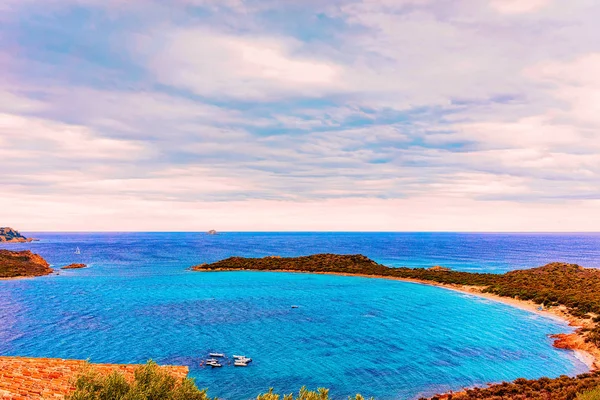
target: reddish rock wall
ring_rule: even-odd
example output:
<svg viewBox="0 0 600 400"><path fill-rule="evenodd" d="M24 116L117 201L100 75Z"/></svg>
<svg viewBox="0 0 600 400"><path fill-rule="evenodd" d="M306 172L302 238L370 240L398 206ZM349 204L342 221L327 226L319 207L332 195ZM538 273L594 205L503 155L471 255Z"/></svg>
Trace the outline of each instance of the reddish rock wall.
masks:
<svg viewBox="0 0 600 400"><path fill-rule="evenodd" d="M108 374L116 370L121 371L127 379L132 379L136 365L102 364L91 364L81 360L69 360L45 358L0 357L0 400L63 399L65 395L74 390L72 384L75 378L86 366L90 366L102 374ZM188 368L183 366L162 366L180 380L188 375Z"/></svg>

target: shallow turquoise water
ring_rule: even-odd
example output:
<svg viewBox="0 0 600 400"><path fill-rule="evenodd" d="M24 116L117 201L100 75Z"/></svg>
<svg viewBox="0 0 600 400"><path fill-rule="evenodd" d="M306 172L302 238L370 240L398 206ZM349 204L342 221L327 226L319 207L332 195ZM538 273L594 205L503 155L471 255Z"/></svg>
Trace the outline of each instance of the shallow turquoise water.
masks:
<svg viewBox="0 0 600 400"><path fill-rule="evenodd" d="M169 234L72 235L46 236L42 242L9 246L34 249L56 266L78 261L90 263L89 269L61 271L59 276L0 282L0 355L82 358L97 362L143 362L150 358L159 362L188 365L199 386L208 388L211 395L231 399L247 399L271 387L283 392L296 391L300 386L329 387L335 398L343 398L356 392L385 399L402 399L489 382L584 372L585 366L570 352L552 348L548 333L569 332L567 325L490 301L438 288L402 282L352 277L254 272L196 273L184 270L190 265L234 252L216 238ZM255 361L247 368L205 369L199 363L210 350L251 356ZM249 244L238 239L238 246L251 255L262 252L278 254L295 251L291 241L279 251ZM73 255L74 244L83 249L80 256ZM311 252L305 247L295 247L297 253ZM339 244L340 253L349 253Z"/></svg>

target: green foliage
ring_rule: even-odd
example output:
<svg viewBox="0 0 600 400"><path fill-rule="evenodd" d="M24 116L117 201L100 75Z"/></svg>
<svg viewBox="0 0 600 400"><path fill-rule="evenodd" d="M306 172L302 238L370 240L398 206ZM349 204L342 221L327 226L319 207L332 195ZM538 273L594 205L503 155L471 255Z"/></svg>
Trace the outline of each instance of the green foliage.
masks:
<svg viewBox="0 0 600 400"><path fill-rule="evenodd" d="M600 374L596 373L589 373L573 377L562 376L555 379L543 378L535 380L529 380L521 378L511 383L503 383L490 386L486 388L481 388L469 389L464 392L452 394L451 400L567 400L600 400L600 397L580 397L587 393L592 389L597 388L600 384ZM430 399L435 400L448 399L448 397L440 396L435 396Z"/></svg>
<svg viewBox="0 0 600 400"><path fill-rule="evenodd" d="M233 257L211 264L203 264L191 268L198 271L213 270L251 270L274 271L294 271L326 273L356 274L427 281L443 284L451 284L483 287L484 291L501 296L529 300L547 307L562 305L574 316L599 322L600 308L600 270L583 268L575 264L555 263L533 269L512 271L505 274L473 273L455 271L439 267L427 269L417 268L390 268L377 263L362 255L315 254L310 256L286 258L276 257L252 258ZM587 340L600 347L600 325L588 332Z"/></svg>
<svg viewBox="0 0 600 400"><path fill-rule="evenodd" d="M121 373L115 372L107 376L103 376L90 369L82 372L78 377L75 383L75 391L66 400L210 400L205 390L199 390L191 379L185 379L180 382L174 377L159 367L156 363L149 361L146 365L140 366L135 370L133 382L128 382Z"/></svg>
<svg viewBox="0 0 600 400"><path fill-rule="evenodd" d="M420 280L444 284L479 286L483 291L501 296L529 300L547 307L564 305L570 314L578 317L592 320L596 325L586 332L586 340L600 347L600 270L583 268L575 264L555 263L533 269L512 271L505 274L470 273L450 270L446 268L414 269L408 268L390 268L377 263L362 255L317 254L312 256L288 258L273 257L257 258L232 257L212 264L204 264L191 268L198 271L233 270L289 271L327 273L356 274L383 277ZM571 378L564 376L554 379L544 378L536 380L518 379L512 383L503 383L484 388L471 389L461 393L434 397L431 399L473 400L482 399L497 400L574 400L600 385L600 373L593 373ZM270 392L257 400L279 400L279 396ZM310 400L317 399L318 393L312 392ZM294 400L290 394L283 400ZM596 399L598 397L580 398L584 400ZM354 400L363 400L358 394Z"/></svg>
<svg viewBox="0 0 600 400"><path fill-rule="evenodd" d="M600 387L597 387L593 389L579 394L576 399L579 400L600 400Z"/></svg>
<svg viewBox="0 0 600 400"><path fill-rule="evenodd" d="M278 400L282 397L285 400L329 400L329 390L324 388L318 388L317 391L309 391L306 387L302 387L295 398L293 394L289 394L281 396L273 392L273 388L270 388L268 392L257 396L257 400ZM350 397L349 400L364 400L364 397L359 394L357 394L354 398ZM372 398L368 400L374 400Z"/></svg>

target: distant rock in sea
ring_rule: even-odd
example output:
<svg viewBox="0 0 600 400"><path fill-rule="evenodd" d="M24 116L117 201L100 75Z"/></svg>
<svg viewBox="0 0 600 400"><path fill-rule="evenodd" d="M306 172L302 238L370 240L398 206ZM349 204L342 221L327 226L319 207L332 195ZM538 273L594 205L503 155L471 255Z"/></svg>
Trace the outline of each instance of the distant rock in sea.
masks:
<svg viewBox="0 0 600 400"><path fill-rule="evenodd" d="M87 268L87 265L82 263L75 263L68 265L61 268L62 269L76 269Z"/></svg>
<svg viewBox="0 0 600 400"><path fill-rule="evenodd" d="M216 230L209 230L207 233L207 234L212 235L216 235L218 234Z"/></svg>
<svg viewBox="0 0 600 400"><path fill-rule="evenodd" d="M4 242L9 243L21 243L34 241L36 239L27 238L21 234L17 231L9 227L0 227L0 243Z"/></svg>
<svg viewBox="0 0 600 400"><path fill-rule="evenodd" d="M7 278L30 277L47 275L53 272L46 260L40 256L29 251L18 251L0 250L0 278Z"/></svg>

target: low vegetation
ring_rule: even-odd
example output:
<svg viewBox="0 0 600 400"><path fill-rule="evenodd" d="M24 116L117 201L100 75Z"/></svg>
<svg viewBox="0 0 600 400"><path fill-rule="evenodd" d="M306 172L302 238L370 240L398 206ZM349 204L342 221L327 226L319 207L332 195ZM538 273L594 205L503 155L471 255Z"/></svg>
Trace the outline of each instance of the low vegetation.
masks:
<svg viewBox="0 0 600 400"><path fill-rule="evenodd" d="M581 393L577 396L576 400L600 400L600 387L597 387L597 388Z"/></svg>
<svg viewBox="0 0 600 400"><path fill-rule="evenodd" d="M146 365L140 366L136 369L133 380L128 380L118 371L106 376L95 373L93 369L86 370L76 378L74 392L65 399L70 400L212 400L205 390L198 389L192 379L178 380L150 360ZM464 392L434 396L429 400L549 400L600 400L600 373L587 373L574 378L563 376L555 379L543 378L535 380L518 379L511 383L503 383L484 388L469 389ZM320 388L316 391L311 391L304 387L296 394L277 395L271 388L268 392L257 395L256 400L330 400L329 389ZM357 394L348 400L365 400L361 395Z"/></svg>
<svg viewBox="0 0 600 400"><path fill-rule="evenodd" d="M599 393L600 381L600 375L596 373L590 373L572 377L563 376L554 379L544 378L534 380L518 379L513 382L493 385L486 388L479 388L469 389L464 392L458 393L451 395L441 395L432 397L430 400L542 400L600 400L600 397L594 397Z"/></svg>
<svg viewBox="0 0 600 400"><path fill-rule="evenodd" d="M363 255L350 255L319 254L310 256L285 258L277 257L251 258L233 257L210 264L204 264L191 267L196 271L235 270L286 271L352 274L428 281L441 284L468 286L479 286L483 292L488 292L501 296L529 300L548 307L561 305L565 306L570 314L582 318L594 318L594 322L600 322L600 277L600 270L584 268L575 264L552 263L545 266L531 269L511 271L504 274L474 273L455 271L437 266L429 269L417 268L392 268L379 264ZM596 324L596 328L591 328L587 333L587 340L600 347L600 327Z"/></svg>
<svg viewBox="0 0 600 400"><path fill-rule="evenodd" d="M207 394L207 390L199 390L192 379L187 378L180 381L159 367L156 363L150 361L145 365L140 366L134 371L134 380L127 380L123 374L116 371L107 376L100 375L92 369L84 371L76 378L75 391L65 399L70 400L211 400ZM274 393L272 387L267 393L257 395L257 400L329 400L329 389L320 388L316 391L310 391L306 387L302 387L296 397L292 394L281 395ZM365 400L362 396L358 394L348 400Z"/></svg>
<svg viewBox="0 0 600 400"><path fill-rule="evenodd" d="M258 395L256 399L259 400L324 400L330 400L329 394L329 390L324 388L320 388L316 391L309 391L306 387L302 387L297 395L289 394L281 396L281 395L273 393L273 389L272 388L266 393ZM364 397L357 393L354 397L349 397L348 400L364 400ZM373 400L373 398L368 399Z"/></svg>
<svg viewBox="0 0 600 400"><path fill-rule="evenodd" d="M209 400L206 390L199 390L192 379L187 378L180 381L166 371L162 370L156 363L150 361L146 364L135 369L133 381L129 381L118 370L107 376L96 373L93 368L85 371L77 377L75 384L75 391L65 399L69 400Z"/></svg>
<svg viewBox="0 0 600 400"><path fill-rule="evenodd" d="M285 271L363 275L389 278L410 279L448 285L472 286L479 287L480 291L523 300L530 300L546 307L564 306L566 312L576 317L590 320L593 324L581 332L586 341L600 348L600 270L584 268L578 265L562 263L553 263L537 268L513 271L502 274L460 272L437 266L428 269L390 268L377 263L362 255L317 254L311 256L287 258L276 257L252 258L232 257L215 263L198 265L191 268L196 271L242 270L275 271ZM554 379L544 378L536 380L519 379L511 383L496 384L488 387L471 389L459 394L436 396L431 399L472 400L476 399L505 400L556 400L595 399L599 391L593 389L600 386L600 373L591 373L572 378L564 376Z"/></svg>
<svg viewBox="0 0 600 400"><path fill-rule="evenodd" d="M29 251L18 251L0 250L0 278L8 278L27 277L47 275L53 272L48 263L40 256Z"/></svg>

